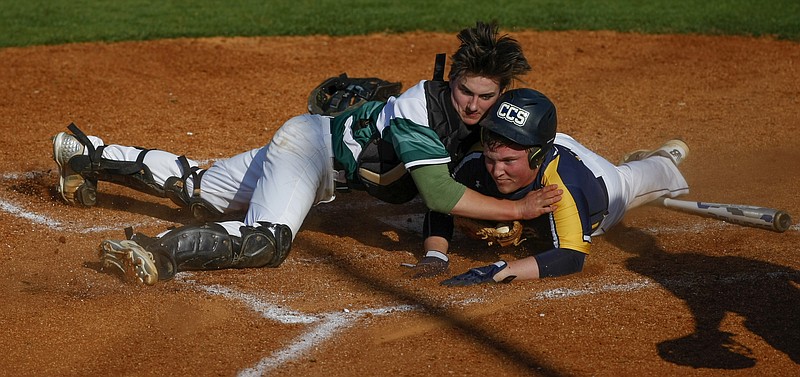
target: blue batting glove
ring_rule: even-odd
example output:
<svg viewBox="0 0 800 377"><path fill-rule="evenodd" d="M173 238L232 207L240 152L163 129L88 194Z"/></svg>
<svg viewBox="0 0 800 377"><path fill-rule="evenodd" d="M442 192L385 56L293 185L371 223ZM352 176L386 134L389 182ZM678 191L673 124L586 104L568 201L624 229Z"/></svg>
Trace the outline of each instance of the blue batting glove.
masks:
<svg viewBox="0 0 800 377"><path fill-rule="evenodd" d="M455 276L441 282L440 284L446 286L468 286L487 283L495 283L494 276L507 267L508 263L502 260L486 266L471 269L465 273ZM507 283L514 279L514 276L510 276L501 282L503 283Z"/></svg>

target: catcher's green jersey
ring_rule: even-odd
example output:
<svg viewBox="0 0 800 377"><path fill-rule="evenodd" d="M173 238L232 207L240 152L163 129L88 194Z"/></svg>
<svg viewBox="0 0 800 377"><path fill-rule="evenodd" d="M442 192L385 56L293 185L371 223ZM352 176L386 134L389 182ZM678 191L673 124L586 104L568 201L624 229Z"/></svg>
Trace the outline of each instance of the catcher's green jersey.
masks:
<svg viewBox="0 0 800 377"><path fill-rule="evenodd" d="M332 144L335 159L344 170L348 181L357 183L364 182L364 170L372 171L377 178L369 180L380 185L397 181L401 175L408 178L407 171L415 167L457 162L471 144L478 140L478 133L473 131L463 123L452 105L448 82L424 80L397 97L392 97L386 102L370 102L335 117L331 122Z"/></svg>

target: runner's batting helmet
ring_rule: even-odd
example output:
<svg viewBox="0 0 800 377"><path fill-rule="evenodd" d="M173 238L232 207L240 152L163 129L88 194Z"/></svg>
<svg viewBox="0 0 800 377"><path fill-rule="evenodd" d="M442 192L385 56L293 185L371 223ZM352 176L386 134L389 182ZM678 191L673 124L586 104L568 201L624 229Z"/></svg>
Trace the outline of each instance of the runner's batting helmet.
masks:
<svg viewBox="0 0 800 377"><path fill-rule="evenodd" d="M503 94L490 111L489 115L481 121L482 132L490 131L524 147L530 148L529 155L529 162L532 168L540 165L544 157L552 147L555 137L557 125L557 118L555 105L543 94L535 90L526 88L511 90Z"/></svg>

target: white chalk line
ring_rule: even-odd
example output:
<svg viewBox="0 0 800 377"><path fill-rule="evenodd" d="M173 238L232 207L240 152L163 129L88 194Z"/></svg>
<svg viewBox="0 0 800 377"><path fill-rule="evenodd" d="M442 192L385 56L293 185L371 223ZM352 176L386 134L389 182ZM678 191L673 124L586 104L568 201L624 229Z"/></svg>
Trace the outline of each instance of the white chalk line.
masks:
<svg viewBox="0 0 800 377"><path fill-rule="evenodd" d="M4 172L2 175L2 179L5 180L31 179L37 178L38 177L44 175L42 172L21 172L23 173L15 172Z"/></svg>
<svg viewBox="0 0 800 377"><path fill-rule="evenodd" d="M254 366L241 371L237 374L244 377L255 376L261 376L279 367L289 361L296 359L301 355L307 353L321 343L355 324L367 314L378 315L387 315L394 312L413 310L411 306L395 306L386 308L366 309L350 312L334 312L323 315L319 324L306 333L302 334L288 347L278 351L269 356L262 359Z"/></svg>
<svg viewBox="0 0 800 377"><path fill-rule="evenodd" d="M265 318L287 324L309 324L319 321L320 316L315 316L309 315L279 306L262 300L258 297L254 295L235 291L229 288L218 285L209 286L198 284L193 281L187 280L182 280L212 295L219 295L234 300L241 301Z"/></svg>
<svg viewBox="0 0 800 377"><path fill-rule="evenodd" d="M640 279L632 282L617 284L604 284L598 287L590 287L581 289L565 288L557 288L540 292L532 297L537 300L559 299L590 295L601 293L628 292L636 291L653 287L657 285L653 280L647 279Z"/></svg>
<svg viewBox="0 0 800 377"><path fill-rule="evenodd" d="M642 278L630 282L615 284L608 284L606 283L597 285L587 284L585 288L576 289L570 288L557 288L537 293L533 298L537 300L559 299L604 293L631 292L651 288L663 287L666 289L673 287L690 287L700 284L696 282L679 279L667 279L657 282L654 279ZM748 282L766 280L791 280L800 278L800 271L790 272L775 271L761 274L744 272L728 276L721 278L717 277L716 284L734 284L744 282Z"/></svg>
<svg viewBox="0 0 800 377"><path fill-rule="evenodd" d="M126 227L141 227L165 223L162 221L152 221L132 223L116 223L112 225L95 225L91 226L78 224L69 224L69 225L45 215L39 214L34 211L27 210L21 206L5 200L0 199L0 210L20 218L30 221L31 223L44 226L56 231L71 231L83 234L117 231Z"/></svg>
<svg viewBox="0 0 800 377"><path fill-rule="evenodd" d="M57 231L72 231L83 234L113 231L117 231L126 227L141 227L166 223L160 220L132 223L117 223L109 225L87 225L78 223L72 224L67 224L48 216L25 208L21 205L8 200L0 199L0 210L9 214L29 221L34 224L41 225ZM7 172L2 174L2 180L32 179L43 174L40 172L29 172L23 173Z"/></svg>
<svg viewBox="0 0 800 377"><path fill-rule="evenodd" d="M5 200L0 199L0 209L10 214L29 221L35 224L44 225L52 229L60 229L62 226L60 222L49 217L25 210L25 209Z"/></svg>
<svg viewBox="0 0 800 377"><path fill-rule="evenodd" d="M308 353L322 343L361 320L367 315L376 316L387 315L395 312L410 311L416 308L412 305L398 305L380 308L369 308L353 311L346 309L340 311L310 315L286 308L263 300L255 295L239 292L229 288L217 285L203 285L182 277L186 274L180 274L175 279L213 295L220 295L228 299L240 301L258 313L264 318L287 324L315 324L309 330L301 334L287 347L276 351L269 356L263 358L255 365L241 371L237 374L244 377L264 375L286 363Z"/></svg>

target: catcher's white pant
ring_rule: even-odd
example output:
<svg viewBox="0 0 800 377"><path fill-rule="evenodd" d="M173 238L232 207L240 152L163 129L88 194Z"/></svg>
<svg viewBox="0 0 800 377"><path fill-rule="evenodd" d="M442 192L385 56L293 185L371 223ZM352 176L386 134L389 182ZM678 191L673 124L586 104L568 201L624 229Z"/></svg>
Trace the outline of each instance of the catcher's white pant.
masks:
<svg viewBox="0 0 800 377"><path fill-rule="evenodd" d="M667 157L656 155L637 161L633 161L617 166L582 145L568 135L557 133L555 143L567 147L578 155L586 166L593 172L596 177L602 177L606 185L609 198L608 214L594 233L593 237L603 234L620 221L628 210L647 203L661 197L673 197L689 193L688 184L676 165Z"/></svg>
<svg viewBox="0 0 800 377"><path fill-rule="evenodd" d="M261 221L287 225L295 237L312 206L321 202L329 202L335 198L333 160L329 118L307 114L292 118L281 127L266 146L254 149L223 160L216 161L204 174L201 181L201 197L223 213L246 210L244 222L236 221L220 222L231 235L240 236L239 226L251 225ZM155 182L162 186L170 176L183 176L183 170L176 154L158 150L152 150L146 154L143 162L152 172ZM141 150L134 147L110 144L103 151L103 158L121 161L136 161ZM103 145L101 138L89 136L95 147ZM193 183L189 177L186 181L186 191L192 193ZM189 160L190 166L199 166L197 161Z"/></svg>

